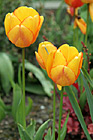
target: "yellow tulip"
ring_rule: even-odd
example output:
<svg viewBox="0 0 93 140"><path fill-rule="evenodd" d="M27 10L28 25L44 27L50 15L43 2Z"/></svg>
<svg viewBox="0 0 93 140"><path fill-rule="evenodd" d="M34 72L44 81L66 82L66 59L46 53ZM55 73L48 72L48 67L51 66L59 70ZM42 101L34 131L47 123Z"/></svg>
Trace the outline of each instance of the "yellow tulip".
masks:
<svg viewBox="0 0 93 140"><path fill-rule="evenodd" d="M76 17L74 23L74 28L76 28L78 26L83 34L86 34L86 29L87 25L83 19L81 18Z"/></svg>
<svg viewBox="0 0 93 140"><path fill-rule="evenodd" d="M91 3L89 4L89 8L90 16L93 23L93 3Z"/></svg>
<svg viewBox="0 0 93 140"><path fill-rule="evenodd" d="M39 44L38 52L39 53L35 52L36 58L40 66L44 69L46 69L46 66L47 58L49 54L52 50L57 50L57 48L51 43L47 41L45 41Z"/></svg>
<svg viewBox="0 0 93 140"><path fill-rule="evenodd" d="M74 47L70 47L69 45L65 44L61 46L60 46L58 50L51 51L49 55L48 56L46 65L46 69L49 77L57 84L61 86L68 86L73 84L77 79L80 73L80 68L82 67L83 53L81 52L79 53L77 49Z"/></svg>
<svg viewBox="0 0 93 140"><path fill-rule="evenodd" d="M84 3L93 3L93 0L80 0Z"/></svg>
<svg viewBox="0 0 93 140"><path fill-rule="evenodd" d="M80 0L84 3L89 3L89 8L90 16L93 23L93 0Z"/></svg>
<svg viewBox="0 0 93 140"><path fill-rule="evenodd" d="M33 43L34 43L38 35L42 24L44 19L42 15L41 17L38 12L35 9L26 7L27 6L22 6L18 8L12 13L9 13L6 15L4 23L5 27L5 31L7 36L10 41L18 47L25 48L23 47L27 47Z"/></svg>

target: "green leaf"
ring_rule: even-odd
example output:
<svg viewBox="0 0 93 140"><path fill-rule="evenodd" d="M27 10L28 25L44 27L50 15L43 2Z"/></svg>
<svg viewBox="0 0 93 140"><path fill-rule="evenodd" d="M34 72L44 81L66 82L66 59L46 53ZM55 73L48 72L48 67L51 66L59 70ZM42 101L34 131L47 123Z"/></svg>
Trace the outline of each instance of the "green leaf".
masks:
<svg viewBox="0 0 93 140"><path fill-rule="evenodd" d="M51 128L49 128L47 133L45 137L43 138L46 140L51 140Z"/></svg>
<svg viewBox="0 0 93 140"><path fill-rule="evenodd" d="M1 108L6 109L6 106L1 98L0 99L0 107L3 107Z"/></svg>
<svg viewBox="0 0 93 140"><path fill-rule="evenodd" d="M51 120L48 120L40 126L37 132L34 140L42 140L44 132L48 125L48 122Z"/></svg>
<svg viewBox="0 0 93 140"><path fill-rule="evenodd" d="M18 103L18 108L16 114L16 122L20 124L25 127L26 127L25 117L23 105L23 97L20 101L19 105Z"/></svg>
<svg viewBox="0 0 93 140"><path fill-rule="evenodd" d="M31 98L30 97L26 98L28 99L28 105L26 107L26 117L31 111L33 102Z"/></svg>
<svg viewBox="0 0 93 140"><path fill-rule="evenodd" d="M79 102L81 110L83 110L86 103L87 98L86 93L87 92L85 92L81 94L80 97Z"/></svg>
<svg viewBox="0 0 93 140"><path fill-rule="evenodd" d="M66 86L65 89L69 98L70 101L75 112L82 127L85 133L88 140L91 140L91 138L89 134L85 123L84 120L83 116L77 101L75 96L71 88L72 87Z"/></svg>
<svg viewBox="0 0 93 140"><path fill-rule="evenodd" d="M0 122L4 119L6 114L5 115L5 111L0 105Z"/></svg>
<svg viewBox="0 0 93 140"><path fill-rule="evenodd" d="M63 140L65 139L67 128L67 121L68 123L69 113L67 116L64 124L61 131L60 139Z"/></svg>
<svg viewBox="0 0 93 140"><path fill-rule="evenodd" d="M18 124L18 127L20 134L22 140L32 140L27 132L21 124Z"/></svg>
<svg viewBox="0 0 93 140"><path fill-rule="evenodd" d="M48 96L52 96L51 91L53 88L53 86L49 80L47 80L45 76L41 70L32 64L28 62L25 63L25 68L29 71L33 73L35 76L40 82L45 92Z"/></svg>
<svg viewBox="0 0 93 140"><path fill-rule="evenodd" d="M93 95L92 95L88 84L85 78L81 72L83 79L83 81L86 93L87 97L87 99L89 107L92 120L93 123Z"/></svg>
<svg viewBox="0 0 93 140"><path fill-rule="evenodd" d="M22 69L21 65L21 63L18 68L18 82L21 88L22 84L21 73L21 67Z"/></svg>
<svg viewBox="0 0 93 140"><path fill-rule="evenodd" d="M8 56L8 55L4 53L0 53L0 79L2 87L5 93L8 94L11 88L11 84L10 83L9 78L10 76L12 80L14 77L14 72L13 67L11 61Z"/></svg>
<svg viewBox="0 0 93 140"><path fill-rule="evenodd" d="M13 89L13 97L12 110L12 114L15 121L16 121L16 115L20 101L22 97L22 93L21 89L18 84L14 84Z"/></svg>
<svg viewBox="0 0 93 140"><path fill-rule="evenodd" d="M31 139L32 138L33 140L35 132L36 122L33 120L31 120L31 122L29 126L27 126L26 130L28 133Z"/></svg>
<svg viewBox="0 0 93 140"><path fill-rule="evenodd" d="M43 88L40 84L36 83L31 83L31 84L26 82L26 86L25 89L28 93L29 92L40 95L45 95L46 94L44 90L43 89Z"/></svg>
<svg viewBox="0 0 93 140"><path fill-rule="evenodd" d="M93 81L88 73L84 67L82 67L81 71L90 84L93 89Z"/></svg>

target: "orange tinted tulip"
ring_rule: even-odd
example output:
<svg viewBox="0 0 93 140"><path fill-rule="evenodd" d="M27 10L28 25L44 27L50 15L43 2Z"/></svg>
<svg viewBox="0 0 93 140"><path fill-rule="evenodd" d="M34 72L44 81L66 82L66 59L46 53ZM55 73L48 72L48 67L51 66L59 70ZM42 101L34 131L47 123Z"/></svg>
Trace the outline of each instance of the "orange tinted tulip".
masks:
<svg viewBox="0 0 93 140"><path fill-rule="evenodd" d="M89 6L89 10L92 22L93 22L93 3L90 3Z"/></svg>
<svg viewBox="0 0 93 140"><path fill-rule="evenodd" d="M83 34L86 34L86 28L87 26L85 22L82 18L75 18L74 24L74 28L76 28L78 26Z"/></svg>
<svg viewBox="0 0 93 140"><path fill-rule="evenodd" d="M65 0L66 3L72 7L76 8L82 6L84 3L83 4L81 0Z"/></svg>
<svg viewBox="0 0 93 140"><path fill-rule="evenodd" d="M39 44L38 52L39 53L35 52L36 58L40 66L44 69L46 69L46 64L48 55L51 51L56 50L58 49L51 43L47 41L46 41L44 42L43 42Z"/></svg>
<svg viewBox="0 0 93 140"><path fill-rule="evenodd" d="M93 0L80 0L84 3L93 3Z"/></svg>
<svg viewBox="0 0 93 140"><path fill-rule="evenodd" d="M82 0L83 3L89 3L89 8L90 16L93 23L93 0Z"/></svg>
<svg viewBox="0 0 93 140"><path fill-rule="evenodd" d="M80 73L80 68L82 67L83 53L81 52L79 53L77 49L74 47L69 47L69 45L65 44L61 46L60 46L58 50L55 50L51 52L48 56L47 60L46 69L49 77L57 84L61 86L65 86L72 85L77 79Z"/></svg>
<svg viewBox="0 0 93 140"><path fill-rule="evenodd" d="M27 47L31 44L34 43L37 37L39 32L44 19L43 16L39 16L39 14L35 9L26 7L27 6L23 6L18 8L12 13L9 13L6 15L4 23L5 27L6 34L10 41L18 47L25 48L23 47Z"/></svg>

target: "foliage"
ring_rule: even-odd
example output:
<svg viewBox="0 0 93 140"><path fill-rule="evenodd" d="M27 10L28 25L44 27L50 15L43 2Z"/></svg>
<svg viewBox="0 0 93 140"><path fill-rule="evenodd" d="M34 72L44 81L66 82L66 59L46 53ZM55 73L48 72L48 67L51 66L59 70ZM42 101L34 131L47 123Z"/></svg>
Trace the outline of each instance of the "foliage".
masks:
<svg viewBox="0 0 93 140"><path fill-rule="evenodd" d="M21 137L22 140L41 140L43 137L44 132L48 125L48 122L51 120L48 120L42 124L39 128L37 132L35 134L35 124L37 124L33 121L31 121L31 123L26 129L20 124L18 124L18 127Z"/></svg>
<svg viewBox="0 0 93 140"><path fill-rule="evenodd" d="M9 81L10 77L13 81L14 75L14 71L13 66L10 59L6 53L0 53L0 80L1 86L6 94L8 95L10 91L11 87L10 80Z"/></svg>

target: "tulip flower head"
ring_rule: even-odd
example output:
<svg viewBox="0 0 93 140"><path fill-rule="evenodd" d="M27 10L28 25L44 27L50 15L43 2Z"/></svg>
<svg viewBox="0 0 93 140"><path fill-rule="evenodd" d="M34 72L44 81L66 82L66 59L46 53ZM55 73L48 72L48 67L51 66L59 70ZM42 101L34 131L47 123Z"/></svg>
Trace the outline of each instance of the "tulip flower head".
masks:
<svg viewBox="0 0 93 140"><path fill-rule="evenodd" d="M81 52L79 53L77 49L74 47L70 47L69 45L65 44L61 46L60 46L58 50L51 51L49 55L48 55L46 67L47 72L49 77L57 84L61 86L68 86L73 84L77 79L80 73L80 68L82 67L83 53Z"/></svg>
<svg viewBox="0 0 93 140"><path fill-rule="evenodd" d="M65 0L66 4L68 4L70 6L75 8L80 7L84 4L81 0Z"/></svg>
<svg viewBox="0 0 93 140"><path fill-rule="evenodd" d="M34 43L38 35L42 24L44 19L42 15L41 17L38 12L35 9L26 7L27 6L22 6L18 8L12 13L9 13L6 15L4 23L5 27L5 31L7 36L10 41L18 47L25 48L23 47L27 47Z"/></svg>
<svg viewBox="0 0 93 140"><path fill-rule="evenodd" d="M57 50L57 48L51 43L47 41L45 41L39 44L38 52L35 52L36 58L40 66L44 69L46 69L46 66L47 58L50 52L54 50Z"/></svg>

